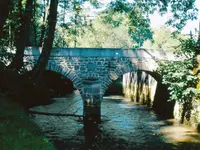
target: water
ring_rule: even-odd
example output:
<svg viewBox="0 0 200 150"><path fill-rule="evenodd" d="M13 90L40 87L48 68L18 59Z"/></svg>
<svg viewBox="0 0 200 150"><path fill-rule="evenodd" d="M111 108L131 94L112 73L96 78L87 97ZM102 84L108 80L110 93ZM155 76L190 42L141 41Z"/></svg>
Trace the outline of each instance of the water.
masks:
<svg viewBox="0 0 200 150"><path fill-rule="evenodd" d="M184 142L186 143L187 149L195 149L199 148L200 135L192 129L182 125L177 124L174 120L160 120L149 108L128 101L124 98L120 96L112 96L104 97L101 110L102 112L102 121L99 125L89 124L86 126L83 125L82 116L81 118L83 107L82 100L78 91L75 92L64 98L56 98L54 103L44 106L39 106L30 109L39 112L71 114L73 116L62 117L39 115L31 115L32 120L39 126L46 137L50 139L58 150L79 149L93 149L104 150L111 149L115 150L117 149L122 150L129 149L156 150L160 150L164 149L168 150L175 149L184 149Z"/></svg>

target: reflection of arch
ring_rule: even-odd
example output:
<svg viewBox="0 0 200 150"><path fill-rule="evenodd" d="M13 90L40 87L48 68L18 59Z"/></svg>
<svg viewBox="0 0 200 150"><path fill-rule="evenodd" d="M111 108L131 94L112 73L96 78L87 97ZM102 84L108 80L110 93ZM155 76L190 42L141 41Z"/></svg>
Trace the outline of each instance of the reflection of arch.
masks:
<svg viewBox="0 0 200 150"><path fill-rule="evenodd" d="M79 90L80 91L82 87L82 82L80 78L72 71L66 67L62 66L63 65L56 64L52 62L48 62L48 65L46 66L46 70L48 70L56 72L69 79L73 82L75 88Z"/></svg>

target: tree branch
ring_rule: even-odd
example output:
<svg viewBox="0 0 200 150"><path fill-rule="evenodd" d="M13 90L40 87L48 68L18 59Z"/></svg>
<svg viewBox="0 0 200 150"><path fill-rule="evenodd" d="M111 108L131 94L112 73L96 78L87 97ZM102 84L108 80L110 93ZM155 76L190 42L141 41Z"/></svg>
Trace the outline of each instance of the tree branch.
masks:
<svg viewBox="0 0 200 150"><path fill-rule="evenodd" d="M68 116L76 117L80 117L78 118L83 117L83 115L69 114L55 113L41 112L40 112L29 110L28 112L32 114L36 114L48 116L61 116L70 117Z"/></svg>

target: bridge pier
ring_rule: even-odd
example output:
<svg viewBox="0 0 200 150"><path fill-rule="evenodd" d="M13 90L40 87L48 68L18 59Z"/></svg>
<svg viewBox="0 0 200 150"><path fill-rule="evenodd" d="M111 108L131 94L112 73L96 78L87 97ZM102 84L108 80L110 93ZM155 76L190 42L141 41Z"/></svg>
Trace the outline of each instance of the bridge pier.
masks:
<svg viewBox="0 0 200 150"><path fill-rule="evenodd" d="M84 105L83 116L84 123L100 123L101 119L101 103L103 98L103 94L101 92L101 87L99 82L89 81L90 82L85 82L83 87L82 90L82 96Z"/></svg>
<svg viewBox="0 0 200 150"><path fill-rule="evenodd" d="M84 116L83 114L84 118L83 116L84 123L88 123L89 122L94 123L98 123L96 124L100 123L101 119L101 108L100 104L99 106L90 106L84 105Z"/></svg>

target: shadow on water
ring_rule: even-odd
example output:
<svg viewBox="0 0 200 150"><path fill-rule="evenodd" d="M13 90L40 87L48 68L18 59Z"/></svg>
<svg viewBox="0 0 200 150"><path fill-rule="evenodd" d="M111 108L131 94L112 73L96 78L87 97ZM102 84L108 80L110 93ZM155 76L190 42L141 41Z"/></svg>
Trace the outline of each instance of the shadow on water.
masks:
<svg viewBox="0 0 200 150"><path fill-rule="evenodd" d="M83 128L79 129L74 137L73 136L70 140L68 139L60 138L57 136L51 136L50 139L54 144L57 150L79 149L82 150L97 149L93 147L95 147L95 144L97 144L102 131L100 129L99 125L95 123L91 122L86 122L88 123L84 123Z"/></svg>
<svg viewBox="0 0 200 150"><path fill-rule="evenodd" d="M184 145L187 149L196 150L200 148L199 144L192 143L193 141L182 143L178 145L174 144L175 138L179 138L183 136L183 134L187 135L188 131L184 133L180 131L181 134L180 137L174 136L175 130L179 131L177 127L173 127L173 123L164 121L152 112L150 108L145 107L135 103L125 101L123 97L117 96L108 96L103 99L102 105L102 120L99 125L89 120L86 123L82 118L72 117L64 117L46 116L36 115L33 120L41 127L43 132L54 144L57 150L69 150L73 149L82 150L108 150L106 149L115 150L132 150L130 149L139 150L179 150L185 149ZM66 97L56 99L55 103L45 106L40 106L34 109L38 111L42 111L61 112L67 114L74 114L74 112L79 115L83 114L83 107L80 95L76 90L74 93ZM159 94L158 98L161 97Z"/></svg>
<svg viewBox="0 0 200 150"><path fill-rule="evenodd" d="M96 143L95 139L96 141L98 137L101 133L101 131L99 127L99 124L95 123L92 121L86 121L88 122L84 122L84 128L83 126L84 131L85 143L85 148L87 149L91 149L94 145L95 141Z"/></svg>

